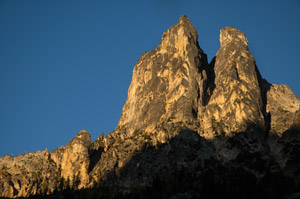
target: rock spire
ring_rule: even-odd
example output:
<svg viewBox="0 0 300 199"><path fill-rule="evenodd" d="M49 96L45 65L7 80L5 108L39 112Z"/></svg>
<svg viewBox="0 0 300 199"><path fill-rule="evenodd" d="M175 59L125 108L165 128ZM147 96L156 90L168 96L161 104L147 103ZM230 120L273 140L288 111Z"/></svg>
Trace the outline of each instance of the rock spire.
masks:
<svg viewBox="0 0 300 199"><path fill-rule="evenodd" d="M190 21L186 16L182 16L179 22L173 26L162 35L162 41L155 50L143 54L134 68L132 80L128 93L128 98L123 108L123 112L117 129L123 128L127 134L132 135L136 130L153 131L158 124L169 122L191 122L196 120L198 97L198 79L200 67L207 65L206 55L203 52L198 43L198 33Z"/></svg>
<svg viewBox="0 0 300 199"><path fill-rule="evenodd" d="M115 130L107 135L102 134L92 143L89 132L82 130L65 146L50 152L46 150L21 155L14 157L8 155L0 158L0 197L67 198L219 198L231 198L235 196L239 198L295 198L299 197L300 161L300 101L287 85L272 85L261 77L253 57L248 48L248 42L244 33L234 27L226 27L220 30L220 48L215 58L208 64L206 55L200 47L198 41L198 34L188 17L183 15L178 22L164 33L161 41L157 48L142 55L134 68L126 102L119 122Z"/></svg>
<svg viewBox="0 0 300 199"><path fill-rule="evenodd" d="M261 77L257 70L255 61L248 48L248 42L244 33L237 29L232 27L227 27L220 30L220 42L221 46L216 56L214 64L214 81L215 87L207 105L202 113L199 110L199 118L201 118L201 125L203 128L203 133L202 135L208 138L213 138L215 134L218 135L223 134L230 135L233 133L243 132L254 126L265 129L265 125L261 92L259 82Z"/></svg>

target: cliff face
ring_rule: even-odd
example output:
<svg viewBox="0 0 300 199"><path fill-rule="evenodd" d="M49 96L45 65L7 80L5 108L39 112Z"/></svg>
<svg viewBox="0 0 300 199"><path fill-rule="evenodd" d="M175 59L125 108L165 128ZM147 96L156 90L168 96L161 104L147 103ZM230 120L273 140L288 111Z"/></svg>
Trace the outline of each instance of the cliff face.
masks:
<svg viewBox="0 0 300 199"><path fill-rule="evenodd" d="M163 34L161 42L156 49L141 56L137 64L134 68L132 80L128 93L128 97L123 109L123 112L117 128L124 129L127 134L131 135L136 131L144 130L152 133L159 124L170 122L195 122L198 105L198 97L199 93L198 82L200 68L207 65L206 56L200 48L197 41L198 33L186 16L181 16L180 21Z"/></svg>
<svg viewBox="0 0 300 199"><path fill-rule="evenodd" d="M279 136L280 136L286 131L294 127L292 126L298 125L297 122L297 118L299 118L299 112L300 102L299 100L288 86L284 85L270 85L270 89L267 93L267 100L266 111L271 114L270 129L270 134L275 134Z"/></svg>
<svg viewBox="0 0 300 199"><path fill-rule="evenodd" d="M89 147L91 144L91 139L89 133L84 130L79 132L73 140L64 147L60 147L52 152L42 151L20 155L14 158L8 155L0 159L0 192L2 197L27 197L38 194L46 194L53 193L55 190L60 191L65 189L74 187L79 188L83 188L89 182L88 170L90 162L89 153Z"/></svg>
<svg viewBox="0 0 300 199"><path fill-rule="evenodd" d="M239 30L232 27L221 28L220 41L221 46L215 58L208 64L206 56L198 43L198 33L190 21L186 16L182 16L179 22L164 33L161 42L155 50L143 54L134 68L132 80L120 120L115 131L106 136L102 135L92 143L88 131L80 131L70 143L51 152L43 151L21 155L16 157L5 156L0 159L0 196L11 197L25 197L37 195L47 197L110 198L190 198L232 197L247 198L269 197L278 198L286 197L295 198L300 194L300 102L287 85L271 85L261 77L254 59L249 50L246 35Z"/></svg>
<svg viewBox="0 0 300 199"><path fill-rule="evenodd" d="M55 183L59 179L58 170L55 163L52 161L51 157L50 152L46 151L38 151L38 152L20 155L14 158L8 155L1 158L0 163L0 190L1 196L12 197L22 196L27 197L31 195L39 194L43 194L47 192L47 189L53 190L53 188L50 184L48 187L48 181ZM47 183L47 187L45 186Z"/></svg>
<svg viewBox="0 0 300 199"><path fill-rule="evenodd" d="M233 133L244 132L249 129L249 125L254 125L263 129L265 129L265 124L263 112L263 106L261 96L261 90L259 84L259 76L256 69L255 61L248 49L248 42L244 34L238 30L232 27L227 27L222 29L221 28L220 41L221 46L216 56L214 65L215 81L214 79L215 88L207 103L203 111L199 111L199 116L201 119L201 125L203 128L203 136L210 139L217 135L223 134L227 136L232 136Z"/></svg>

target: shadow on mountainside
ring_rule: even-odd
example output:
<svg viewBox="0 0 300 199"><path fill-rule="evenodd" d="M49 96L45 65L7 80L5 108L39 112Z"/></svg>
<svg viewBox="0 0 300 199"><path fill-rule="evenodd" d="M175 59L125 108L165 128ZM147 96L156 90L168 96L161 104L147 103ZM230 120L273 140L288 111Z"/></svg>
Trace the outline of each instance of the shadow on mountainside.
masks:
<svg viewBox="0 0 300 199"><path fill-rule="evenodd" d="M90 165L89 166L89 172L91 172L95 166L97 162L101 159L101 156L104 150L104 147L100 147L97 149L90 149L89 152Z"/></svg>
<svg viewBox="0 0 300 199"><path fill-rule="evenodd" d="M291 163L287 163L287 168L281 169L271 154L265 136L257 129L253 132L253 127L249 127L249 130L243 133L239 133L230 138L218 137L212 141L206 140L197 133L189 129L182 129L179 134L166 143L160 144L155 147L144 145L143 149L131 158L129 162L121 168L119 172L113 171L107 175L107 179L91 189L73 190L71 188L48 195L36 195L29 198L127 198L170 198L174 199L187 198L296 198L299 193L300 183L288 174L288 170L293 171L289 174L300 172L299 165L300 134L299 130L295 129L285 133L282 137L277 139L278 145L282 147L285 154L293 156ZM293 149L287 147L293 142Z"/></svg>

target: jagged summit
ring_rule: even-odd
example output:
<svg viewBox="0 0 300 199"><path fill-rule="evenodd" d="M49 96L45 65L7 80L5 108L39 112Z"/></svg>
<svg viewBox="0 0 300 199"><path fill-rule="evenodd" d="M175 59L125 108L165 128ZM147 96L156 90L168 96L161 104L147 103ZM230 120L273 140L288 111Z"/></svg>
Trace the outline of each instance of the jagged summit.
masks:
<svg viewBox="0 0 300 199"><path fill-rule="evenodd" d="M128 98L125 104L118 128L124 130L125 134L132 135L133 131L144 130L152 133L159 124L183 122L190 128L197 130L203 136L207 138L212 138L221 133L230 135L234 132L242 132L252 125L265 130L265 122L260 85L259 86L260 76L257 72L254 58L249 51L247 45L248 43L244 33L239 30L232 27L227 27L220 30L220 39L221 47L217 54L213 63L208 65L206 55L200 47L197 40L198 34L195 28L187 17L183 15L178 23L173 26L163 34L161 42L155 50L143 55L134 69L132 82L128 94ZM196 127L201 125L201 129Z"/></svg>
<svg viewBox="0 0 300 199"><path fill-rule="evenodd" d="M221 29L220 32L220 42L221 48L233 42L236 44L248 46L248 41L244 33L240 31L240 30L230 26L231 27L226 27Z"/></svg>
<svg viewBox="0 0 300 199"><path fill-rule="evenodd" d="M170 49L168 48L175 48L179 51L183 51L186 46L190 43L194 43L195 44L197 43L198 35L197 31L190 21L187 16L183 15L182 17L181 15L179 22L174 25L165 32L162 36L162 40L160 44L157 49L158 50L165 52L166 51Z"/></svg>
<svg viewBox="0 0 300 199"><path fill-rule="evenodd" d="M196 112L198 100L198 77L200 68L207 65L206 56L200 48L197 41L198 35L197 31L186 16L182 16L179 22L166 31L163 35L161 42L156 49L148 53L144 54L134 68L132 81L128 93L128 97L123 109L122 115L118 125L117 129L123 129L126 134L132 135L135 131L144 130L149 132L154 130L157 125L169 121L175 122L184 121L194 121Z"/></svg>
<svg viewBox="0 0 300 199"><path fill-rule="evenodd" d="M76 138L81 139L87 140L91 140L91 138L90 133L86 130L81 130L76 136Z"/></svg>
<svg viewBox="0 0 300 199"><path fill-rule="evenodd" d="M182 15L179 20L179 22L184 23L191 23L190 19L185 15Z"/></svg>
<svg viewBox="0 0 300 199"><path fill-rule="evenodd" d="M126 102L119 122L114 132L107 135L102 134L93 143L88 131L82 130L67 145L50 152L44 150L15 157L7 156L0 158L0 197L71 198L248 198L297 198L300 194L300 155L300 101L288 86L270 84L261 77L254 59L248 48L248 42L244 33L233 27L222 28L220 32L220 48L212 62L208 64L206 55L200 47L198 41L198 33L188 18L183 14L178 22L166 31L156 49L143 54L134 68Z"/></svg>
<svg viewBox="0 0 300 199"><path fill-rule="evenodd" d="M199 115L203 129L203 136L213 138L216 133L218 134L223 133L230 136L233 132L243 132L251 126L255 126L262 129L265 129L265 122L261 90L259 83L260 79L260 75L256 69L255 61L247 47L248 43L244 33L239 30L232 27L227 27L220 30L220 40L221 46L216 56L214 64L214 80L215 88L207 105L201 115Z"/></svg>

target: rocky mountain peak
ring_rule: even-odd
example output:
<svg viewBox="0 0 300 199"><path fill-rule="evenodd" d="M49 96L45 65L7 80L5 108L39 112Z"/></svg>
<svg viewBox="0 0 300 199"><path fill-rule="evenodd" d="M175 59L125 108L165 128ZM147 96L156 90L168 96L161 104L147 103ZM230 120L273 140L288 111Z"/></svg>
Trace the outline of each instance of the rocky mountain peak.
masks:
<svg viewBox="0 0 300 199"><path fill-rule="evenodd" d="M180 23L191 23L190 19L185 15L182 15L179 20Z"/></svg>
<svg viewBox="0 0 300 199"><path fill-rule="evenodd" d="M89 147L91 144L91 139L90 134L89 132L85 130L81 130L72 141L67 144L64 148L62 153L61 154L61 161L60 159L59 163L61 166L61 176L65 181L69 181L71 185L72 184L77 184L75 185L81 188L86 186L88 182L89 178L88 174L89 170L90 161L89 156Z"/></svg>
<svg viewBox="0 0 300 199"><path fill-rule="evenodd" d="M170 122L175 123L181 121L192 121L196 120L196 116L198 99L198 76L201 67L207 65L206 56L200 48L197 40L198 34L195 28L186 16L182 16L179 22L166 31L163 35L161 42L156 49L150 52L143 54L134 68L132 80L128 93L128 98L123 108L123 112L120 120L117 129L123 129L126 134L132 135L133 132L142 129L149 132L154 130L158 124Z"/></svg>
<svg viewBox="0 0 300 199"><path fill-rule="evenodd" d="M203 134L201 134L207 138L213 138L217 135L223 134L229 136L230 136L235 132L243 132L252 127L256 126L255 128L265 129L265 120L262 100L261 89L259 84L260 80L260 75L257 69L255 61L248 48L248 43L244 33L237 29L232 27L227 27L220 30L220 41L221 47L217 53L213 67L214 69L214 81L215 87L204 110L200 115Z"/></svg>
<svg viewBox="0 0 300 199"><path fill-rule="evenodd" d="M74 142L75 140L80 141L87 144L88 145L90 145L91 141L91 137L89 132L86 130L82 130L79 132L78 133L73 141Z"/></svg>
<svg viewBox="0 0 300 199"><path fill-rule="evenodd" d="M281 135L298 124L299 129L300 121L300 101L290 88L289 86L285 85L270 85L266 95L267 99L266 110L271 116L270 125L270 134L274 134L278 136L283 136Z"/></svg>
<svg viewBox="0 0 300 199"><path fill-rule="evenodd" d="M220 42L221 48L231 44L236 45L242 45L247 47L248 45L248 41L244 33L237 29L233 27L225 27L220 30Z"/></svg>
<svg viewBox="0 0 300 199"><path fill-rule="evenodd" d="M187 48L189 48L189 45L195 44L197 43L198 35L197 31L190 21L188 17L184 15L182 17L181 15L179 22L166 31L162 36L162 40L159 46L158 45L158 50L162 53L169 53L173 51L177 51L176 52L181 54L186 53Z"/></svg>
<svg viewBox="0 0 300 199"><path fill-rule="evenodd" d="M89 132L85 130L80 131L69 143L51 152L45 150L13 157L8 155L0 159L0 197L67 198L299 198L300 160L300 101L288 86L270 84L261 77L253 57L248 48L248 42L244 33L233 27L222 28L220 32L220 47L215 58L208 64L206 56L198 43L198 33L188 18L183 14L178 22L163 34L161 43L153 50L142 55L134 68L126 102L118 125L114 131L105 136L103 132L92 144Z"/></svg>

